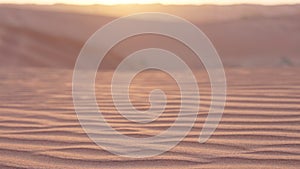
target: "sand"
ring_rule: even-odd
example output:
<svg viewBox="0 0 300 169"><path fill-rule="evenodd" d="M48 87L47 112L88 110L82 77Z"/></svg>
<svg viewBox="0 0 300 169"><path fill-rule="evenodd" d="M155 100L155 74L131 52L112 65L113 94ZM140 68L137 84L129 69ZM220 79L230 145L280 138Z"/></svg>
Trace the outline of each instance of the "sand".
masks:
<svg viewBox="0 0 300 169"><path fill-rule="evenodd" d="M200 28L210 39L215 46L219 53L225 66L234 67L276 67L299 66L300 62L299 58L300 50L299 46L300 40L300 22L298 22L300 15L300 5L290 6L267 7L261 6L245 6L244 5L231 7L211 6L188 7L166 6L160 10L160 8L151 11L163 11L183 17L187 19ZM80 7L84 11L97 11L101 13L78 12L67 8L62 8L51 6L47 8L38 6L31 8L27 6L5 5L0 5L0 66L54 67L65 68L73 68L80 49L91 35L105 24L114 19L116 17L107 16L100 12L105 9L109 11L116 11L113 7L109 10L104 7L98 6L99 10L87 10L93 7ZM114 55L110 55L110 59L113 63L120 58L124 58L124 53L119 51L114 51ZM158 44L156 40L147 39L150 47ZM135 46L146 45L139 41L132 41L131 46ZM164 45L168 48L174 49L173 44L162 43L158 45ZM110 69L111 65L106 65L106 68ZM190 8L191 13L185 12Z"/></svg>
<svg viewBox="0 0 300 169"><path fill-rule="evenodd" d="M87 10L78 12L78 7L59 8L55 7L0 5L0 12L0 161L0 168L62 168L66 169L97 168L209 168L243 169L254 168L270 169L279 168L300 168L300 97L299 56L300 52L299 5L274 7L254 6L215 7L215 6L186 7L178 14L192 21L206 33L215 45L224 63L228 84L228 97L223 117L213 136L204 144L199 144L197 140L210 105L210 87L206 72L201 69L195 71L201 94L200 108L197 121L189 134L180 144L164 154L154 157L142 159L133 159L116 156L98 146L90 140L79 124L72 102L72 71L80 49L89 36L100 27L115 18ZM148 37L147 43L136 43L143 39L137 37L126 44L120 44L109 54L102 70L97 76L96 86L97 98L107 121L119 132L132 137L149 137L163 131L173 123L178 113L179 94L178 88L172 79L165 74L157 72L147 72L137 77L133 82L130 89L132 102L138 110L145 110L149 107L148 94L152 89L161 88L167 93L168 103L165 113L155 122L144 125L131 123L118 114L110 97L110 81L112 70L131 50L158 45L153 37ZM167 39L162 39L165 48L178 52L192 67L195 63L185 49ZM185 11L189 9L196 11L206 11L199 15L200 21L193 15L189 16ZM162 11L177 11L178 7L163 8ZM216 9L222 13L222 17L213 14ZM150 83L149 78L153 79Z"/></svg>
<svg viewBox="0 0 300 169"><path fill-rule="evenodd" d="M275 69L227 69L228 87L228 99L222 120L216 131L206 144L197 143L198 136L207 113L210 98L208 81L204 77L199 83L202 98L201 107L197 121L192 130L180 144L168 152L156 157L141 159L134 159L118 157L102 149L93 143L83 131L77 119L73 108L71 90L72 70L40 69L35 68L18 71L1 72L1 79L0 140L0 168L106 168L297 168L300 164L300 121L299 112L300 86L299 69L285 69L279 71ZM168 100L171 104L167 107L165 112L156 122L145 125L135 125L118 115L104 89L110 86L103 84L103 77L110 79L109 72L100 74L96 87L99 104L103 107L105 116L112 126L122 133L132 137L148 137L162 131L173 123L177 113L174 103L178 102L178 95L175 84L169 85L172 81L163 74L157 72L150 75L158 78L163 78L165 83L150 84L154 88L159 86L170 94ZM148 107L147 96L147 91L141 92L148 85L147 73L138 77L131 87L131 94L133 102L140 110ZM204 76L206 72L197 72Z"/></svg>

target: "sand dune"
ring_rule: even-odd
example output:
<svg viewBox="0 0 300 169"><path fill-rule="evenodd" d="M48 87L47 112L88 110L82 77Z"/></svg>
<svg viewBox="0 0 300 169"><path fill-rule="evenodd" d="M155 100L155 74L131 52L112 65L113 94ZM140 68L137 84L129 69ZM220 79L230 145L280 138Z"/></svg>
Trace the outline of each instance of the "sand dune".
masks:
<svg viewBox="0 0 300 169"><path fill-rule="evenodd" d="M8 74L1 70L1 86L0 131L0 168L271 168L297 168L300 164L300 137L299 133L300 123L300 100L300 80L298 74L299 68L279 70L271 69L227 69L228 86L228 99L223 118L218 128L209 141L203 145L196 142L207 113L210 98L209 89L209 82L203 77L199 82L202 98L201 107L196 124L187 137L177 146L168 152L156 157L141 159L133 159L118 157L96 146L87 136L80 126L73 109L71 90L72 71L66 70L40 69L22 69L22 72L10 70ZM168 103L174 103L167 106L165 113L155 122L144 125L138 125L130 122L121 117L116 111L109 96L109 84L97 83L97 95L99 103L103 108L103 112L108 122L120 132L132 137L148 137L164 130L171 125L177 115L178 107L174 106L178 101L177 89L176 85L162 74L157 72L137 77L131 88L132 99L137 108L143 109L148 107L146 86L154 88L159 87L170 93ZM154 76L160 80L148 85L147 80L149 75ZM109 79L108 72L98 76L99 82L103 82L103 78ZM199 76L204 77L206 72L198 72ZM165 79L163 84L160 79Z"/></svg>
<svg viewBox="0 0 300 169"><path fill-rule="evenodd" d="M236 6L186 6L185 7L152 5L149 10L169 12L189 19L206 33L215 45L225 66L228 85L227 102L222 120L216 131L206 144L198 144L198 138L210 105L210 85L207 73L203 70L194 70L198 81L201 95L201 106L196 123L190 133L179 145L167 152L156 157L141 159L131 159L116 156L99 147L91 141L79 124L72 101L72 70L79 52L84 43L97 29L118 16L143 10L143 6L127 8L131 11L119 11L112 17L110 11L121 7L105 7L101 6L83 7L58 5L52 6L34 6L0 5L0 133L0 168L62 168L66 169L97 168L212 168L244 169L253 168L271 169L278 168L299 168L300 164L300 81L299 73L300 15L299 5L291 6L277 6L273 7L240 5ZM118 44L108 55L101 66L102 72L98 73L95 87L98 102L107 121L119 132L132 137L149 137L167 129L177 117L180 102L178 88L173 79L158 71L146 72L135 78L130 88L131 99L136 109L143 110L149 108L148 95L150 90L160 88L167 92L168 102L165 112L155 122L147 124L134 124L122 117L115 109L110 94L111 69L115 68L121 60L133 51L147 47L163 47L179 55L192 67L202 65L189 50L179 43L167 38L160 38L157 44L157 36L132 37L126 42Z"/></svg>
<svg viewBox="0 0 300 169"><path fill-rule="evenodd" d="M300 50L298 46L300 42L300 33L299 24L300 13L299 6L277 6L273 7L257 6L241 6L223 7L219 6L179 7L162 7L157 9L153 7L154 11L163 11L172 13L186 18L190 20L205 32L211 40L220 54L225 66L230 67L284 67L299 66L300 63L299 58ZM78 54L85 41L99 28L113 19L112 17L107 17L105 11L113 10L117 7L110 7L95 6L93 12L89 12L88 7L81 7L82 11L74 10L80 8L75 6L29 6L1 5L0 10L0 65L13 67L20 66L28 66L73 68ZM143 47L151 47L155 46L171 49L178 49L173 47L175 43L157 43L157 39L144 39L145 43L141 43L134 41L128 44L126 50L130 50ZM115 51L109 57L112 62L105 64L105 68L112 68L111 64L117 64L118 59L126 57L126 51ZM187 16L185 11L190 8L192 12ZM127 11L118 15L127 14L130 11ZM219 10L219 14L214 12Z"/></svg>

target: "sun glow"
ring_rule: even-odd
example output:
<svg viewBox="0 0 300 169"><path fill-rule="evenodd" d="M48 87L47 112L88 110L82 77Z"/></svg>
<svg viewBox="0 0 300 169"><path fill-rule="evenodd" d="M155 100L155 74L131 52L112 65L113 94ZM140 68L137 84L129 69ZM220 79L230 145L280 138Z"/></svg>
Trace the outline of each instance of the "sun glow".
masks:
<svg viewBox="0 0 300 169"><path fill-rule="evenodd" d="M155 3L164 4L194 4L198 5L203 4L216 4L220 5L237 4L245 3L252 4L263 4L267 5L286 4L291 4L300 3L300 0L0 0L0 3L11 3L26 4L30 3L37 4L53 4L57 3L76 4L81 5L100 4L109 5L130 4L151 4Z"/></svg>

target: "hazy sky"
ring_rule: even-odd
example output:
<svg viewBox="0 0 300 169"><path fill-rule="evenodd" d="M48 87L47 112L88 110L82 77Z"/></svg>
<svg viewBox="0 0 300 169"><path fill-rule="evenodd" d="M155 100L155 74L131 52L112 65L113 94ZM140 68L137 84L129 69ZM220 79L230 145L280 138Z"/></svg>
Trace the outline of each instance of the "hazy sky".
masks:
<svg viewBox="0 0 300 169"><path fill-rule="evenodd" d="M229 4L246 3L265 4L269 5L282 4L287 4L300 3L300 0L0 0L0 3L27 3L48 4L59 3L80 4L105 4L110 5L117 4L138 3L143 4L148 3L152 3L173 4Z"/></svg>

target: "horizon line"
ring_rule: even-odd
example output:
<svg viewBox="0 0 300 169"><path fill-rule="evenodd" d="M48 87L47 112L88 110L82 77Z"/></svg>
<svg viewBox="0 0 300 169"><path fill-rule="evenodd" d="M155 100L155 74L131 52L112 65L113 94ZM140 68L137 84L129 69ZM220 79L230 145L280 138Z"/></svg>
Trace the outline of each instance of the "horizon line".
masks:
<svg viewBox="0 0 300 169"><path fill-rule="evenodd" d="M104 4L98 3L84 4L66 3L10 3L0 2L0 5L28 5L53 6L57 5L82 6L123 6L136 5L145 6L152 5L171 6L236 6L243 5L266 6L285 6L296 5L300 5L300 1L299 3L286 3L272 4L254 3L241 3L223 4L210 3L196 4L192 4L186 3L188 4L177 4L159 3L137 3L119 4Z"/></svg>

